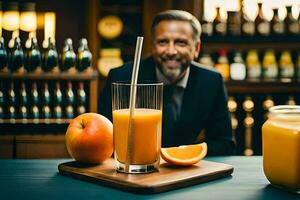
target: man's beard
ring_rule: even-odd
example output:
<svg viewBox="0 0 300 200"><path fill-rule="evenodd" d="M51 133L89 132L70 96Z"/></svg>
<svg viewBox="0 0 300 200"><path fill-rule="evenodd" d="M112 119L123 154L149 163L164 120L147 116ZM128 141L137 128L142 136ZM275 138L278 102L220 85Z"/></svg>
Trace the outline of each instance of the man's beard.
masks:
<svg viewBox="0 0 300 200"><path fill-rule="evenodd" d="M167 58L163 57L161 60L161 63L158 63L159 67L159 68L166 78L173 83L178 81L184 76L185 72L188 67L190 63L183 63L179 61L182 61L178 58ZM169 60L171 61L174 60L181 63L180 67L173 68L169 68L166 66L163 65L166 63L163 63Z"/></svg>

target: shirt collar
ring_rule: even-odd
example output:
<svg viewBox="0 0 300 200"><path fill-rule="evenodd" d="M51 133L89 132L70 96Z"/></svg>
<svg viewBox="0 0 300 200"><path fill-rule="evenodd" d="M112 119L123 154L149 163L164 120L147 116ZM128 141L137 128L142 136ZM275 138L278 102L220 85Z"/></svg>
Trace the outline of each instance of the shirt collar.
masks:
<svg viewBox="0 0 300 200"><path fill-rule="evenodd" d="M176 83L176 86L183 87L181 88L186 88L187 84L190 71L190 67L188 67L184 76L181 80ZM155 68L157 79L159 82L163 82L166 85L170 85L171 83L161 72L156 66Z"/></svg>

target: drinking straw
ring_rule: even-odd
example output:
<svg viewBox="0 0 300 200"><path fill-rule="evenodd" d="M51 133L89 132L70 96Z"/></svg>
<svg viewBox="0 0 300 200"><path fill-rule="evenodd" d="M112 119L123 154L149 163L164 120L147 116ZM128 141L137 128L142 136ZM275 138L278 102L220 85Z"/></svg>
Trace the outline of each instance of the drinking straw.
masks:
<svg viewBox="0 0 300 200"><path fill-rule="evenodd" d="M137 37L136 47L135 52L133 67L131 80L130 91L130 97L129 112L130 110L129 117L128 135L127 142L126 160L125 163L125 172L129 173L129 164L131 163L132 159L134 135L134 121L133 116L134 118L134 113L136 98L137 81L138 75L139 67L141 56L143 41L143 37Z"/></svg>

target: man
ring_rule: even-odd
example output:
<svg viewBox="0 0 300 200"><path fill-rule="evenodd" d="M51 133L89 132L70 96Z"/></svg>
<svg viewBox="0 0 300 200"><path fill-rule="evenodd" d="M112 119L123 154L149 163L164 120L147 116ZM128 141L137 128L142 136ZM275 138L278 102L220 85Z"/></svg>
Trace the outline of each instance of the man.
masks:
<svg viewBox="0 0 300 200"><path fill-rule="evenodd" d="M193 61L198 56L200 49L200 39L201 27L199 22L194 16L187 12L178 10L168 10L155 16L152 25L153 49L153 56L152 56L141 61L138 78L139 81L144 80L163 82L165 86L164 87L163 122L162 143L162 147L175 146L197 143L204 141L208 144L208 155L228 155L233 153L235 144L233 140L231 124L227 107L227 98L222 78L218 72L209 69ZM131 79L132 63L128 63L120 68L114 69L110 71L106 84L100 97L100 113L112 120L111 99L111 86L112 82L122 81Z"/></svg>

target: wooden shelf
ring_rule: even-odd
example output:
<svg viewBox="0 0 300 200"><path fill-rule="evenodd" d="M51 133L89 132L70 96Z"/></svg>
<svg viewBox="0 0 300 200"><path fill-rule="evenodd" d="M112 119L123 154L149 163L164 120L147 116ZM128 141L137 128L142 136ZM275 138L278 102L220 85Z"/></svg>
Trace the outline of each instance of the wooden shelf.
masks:
<svg viewBox="0 0 300 200"><path fill-rule="evenodd" d="M299 93L300 91L300 81L298 80L282 79L284 80L276 80L272 81L262 80L251 80L235 81L229 80L231 81L225 81L225 83L228 93L233 94L257 93Z"/></svg>
<svg viewBox="0 0 300 200"><path fill-rule="evenodd" d="M70 119L54 119L50 118L52 119L0 119L0 124L20 124L24 125L29 124L67 124L72 120Z"/></svg>
<svg viewBox="0 0 300 200"><path fill-rule="evenodd" d="M207 52L211 52L216 51L222 48L230 50L241 50L239 51L252 49L263 50L268 49L281 50L285 49L292 50L299 50L300 42L300 36L278 36L262 37L254 36L256 37L236 36L237 37L229 36L213 36L209 37L202 37L201 39L202 45L202 49Z"/></svg>
<svg viewBox="0 0 300 200"><path fill-rule="evenodd" d="M20 79L39 80L95 80L98 78L98 74L95 70L90 73L79 73L73 74L67 73L61 72L63 73L45 73L37 74L31 73L21 74L2 72L0 72L0 78L3 79Z"/></svg>

